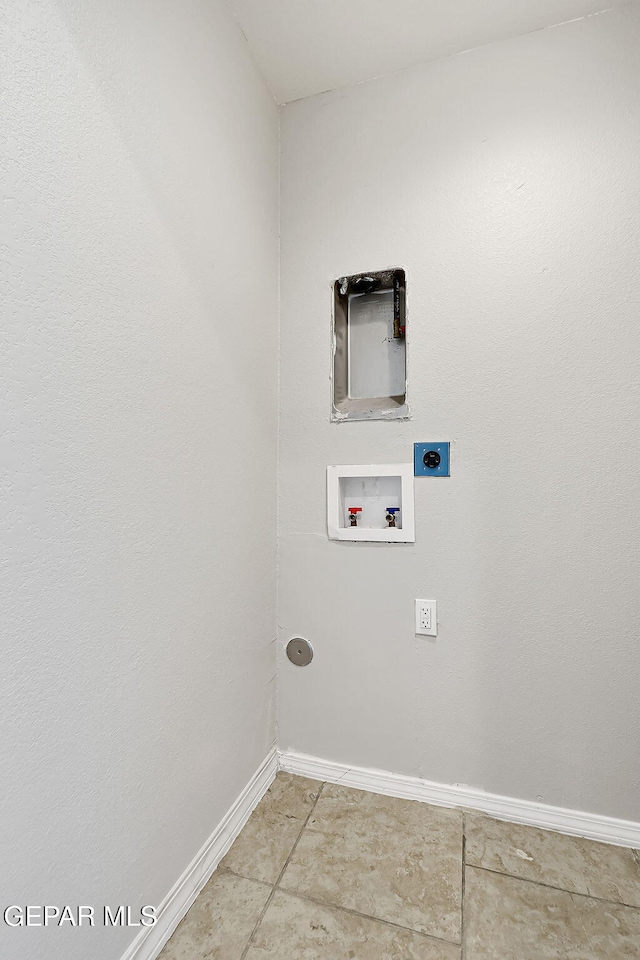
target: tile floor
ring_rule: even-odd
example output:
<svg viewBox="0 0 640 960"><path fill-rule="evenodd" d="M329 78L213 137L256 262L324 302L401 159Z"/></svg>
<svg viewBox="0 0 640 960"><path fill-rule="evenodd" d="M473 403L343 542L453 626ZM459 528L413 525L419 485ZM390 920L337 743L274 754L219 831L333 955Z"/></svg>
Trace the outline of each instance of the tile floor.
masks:
<svg viewBox="0 0 640 960"><path fill-rule="evenodd" d="M477 813L387 797L280 773L234 844L162 952L159 960L631 960L640 959L640 854L635 851L494 820Z"/></svg>

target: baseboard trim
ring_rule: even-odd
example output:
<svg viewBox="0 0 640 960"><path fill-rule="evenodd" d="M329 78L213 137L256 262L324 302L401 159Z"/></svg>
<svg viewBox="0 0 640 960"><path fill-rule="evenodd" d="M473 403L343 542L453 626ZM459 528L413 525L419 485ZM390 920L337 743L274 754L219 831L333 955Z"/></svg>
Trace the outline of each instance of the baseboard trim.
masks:
<svg viewBox="0 0 640 960"><path fill-rule="evenodd" d="M120 960L155 960L162 949L242 829L253 810L273 781L277 771L278 756L275 747L267 756L242 792L159 906L157 922L151 927L143 928Z"/></svg>
<svg viewBox="0 0 640 960"><path fill-rule="evenodd" d="M640 823L487 793L481 790L465 786L450 786L380 770L349 766L293 752L279 752L278 769L314 779L338 783L363 790L450 807L465 807L485 813L497 819L529 825L612 844L640 849Z"/></svg>

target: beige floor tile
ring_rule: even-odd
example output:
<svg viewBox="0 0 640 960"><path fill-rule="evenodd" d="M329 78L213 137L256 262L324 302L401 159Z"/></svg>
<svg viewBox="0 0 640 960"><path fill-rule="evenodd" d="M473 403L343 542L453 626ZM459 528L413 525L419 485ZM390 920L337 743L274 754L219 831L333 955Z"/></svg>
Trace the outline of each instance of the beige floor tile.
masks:
<svg viewBox="0 0 640 960"><path fill-rule="evenodd" d="M459 811L363 792L327 783L283 877L281 887L459 944L461 899L462 817Z"/></svg>
<svg viewBox="0 0 640 960"><path fill-rule="evenodd" d="M321 787L321 782L279 772L270 788L256 808L229 852L219 865L241 876L274 884L279 876Z"/></svg>
<svg viewBox="0 0 640 960"><path fill-rule="evenodd" d="M239 960L271 891L271 887L226 873L214 873L164 948L157 960Z"/></svg>
<svg viewBox="0 0 640 960"><path fill-rule="evenodd" d="M640 956L640 911L627 906L613 904L467 866L465 880L465 898L464 907L466 960L638 960Z"/></svg>
<svg viewBox="0 0 640 960"><path fill-rule="evenodd" d="M271 902L245 960L355 960L460 960L460 947L441 942L367 918L348 913L336 908L311 902L278 891Z"/></svg>
<svg viewBox="0 0 640 960"><path fill-rule="evenodd" d="M640 907L640 866L632 850L559 834L550 831L498 821L470 811L466 815L466 863L557 887L570 891Z"/></svg>

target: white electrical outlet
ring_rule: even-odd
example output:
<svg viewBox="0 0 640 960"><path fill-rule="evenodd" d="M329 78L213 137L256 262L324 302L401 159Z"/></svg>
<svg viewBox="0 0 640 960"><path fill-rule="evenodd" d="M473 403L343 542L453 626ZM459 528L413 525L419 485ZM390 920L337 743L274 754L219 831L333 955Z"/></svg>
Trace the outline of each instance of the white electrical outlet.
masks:
<svg viewBox="0 0 640 960"><path fill-rule="evenodd" d="M415 631L416 635L437 636L437 605L435 600L415 599Z"/></svg>

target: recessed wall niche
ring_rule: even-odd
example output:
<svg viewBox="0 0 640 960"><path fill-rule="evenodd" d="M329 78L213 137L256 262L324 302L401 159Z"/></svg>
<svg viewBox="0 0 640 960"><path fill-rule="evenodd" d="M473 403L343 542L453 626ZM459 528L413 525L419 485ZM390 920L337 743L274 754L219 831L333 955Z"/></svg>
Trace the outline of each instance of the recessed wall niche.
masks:
<svg viewBox="0 0 640 960"><path fill-rule="evenodd" d="M357 465L329 466L327 470L327 526L329 539L336 540L400 543L415 543L413 464Z"/></svg>
<svg viewBox="0 0 640 960"><path fill-rule="evenodd" d="M331 419L335 421L408 418L406 370L406 277L403 268L390 268L386 270L341 277L333 284L333 362Z"/></svg>

